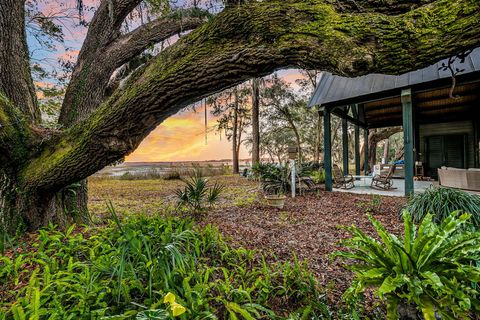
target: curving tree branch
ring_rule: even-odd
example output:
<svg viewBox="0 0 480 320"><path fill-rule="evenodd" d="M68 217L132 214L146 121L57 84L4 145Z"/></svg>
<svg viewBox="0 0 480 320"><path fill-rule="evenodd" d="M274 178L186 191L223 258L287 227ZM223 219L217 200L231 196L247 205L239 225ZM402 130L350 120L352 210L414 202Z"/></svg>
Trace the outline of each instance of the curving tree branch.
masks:
<svg viewBox="0 0 480 320"><path fill-rule="evenodd" d="M120 34L120 26L116 21L124 18L127 9L133 10L133 6L137 1L116 1L124 6L119 10L119 16L109 17L110 11L109 0L103 0L92 22L84 44L80 53L68 87L65 96L60 115L60 123L66 126L70 126L79 121L84 119L106 99L106 88L113 73L116 69L137 56L150 46L165 40L180 33L194 29L205 22L206 13L198 10L175 12L165 17L158 18L124 35ZM106 28L107 32L101 30Z"/></svg>
<svg viewBox="0 0 480 320"><path fill-rule="evenodd" d="M258 2L230 8L181 39L132 76L126 86L115 93L84 121L65 131L59 142L44 149L40 156L29 163L21 172L22 182L27 188L55 191L70 183L84 178L133 151L139 144L158 124L190 103L254 77L266 75L279 68L296 67L325 70L338 74L352 76L373 72L397 74L427 66L437 60L480 45L478 30L480 26L480 4L474 0L439 0L402 15L392 16L377 13L357 14L338 13L328 2L320 0L310 0L299 2L271 1L267 3Z"/></svg>

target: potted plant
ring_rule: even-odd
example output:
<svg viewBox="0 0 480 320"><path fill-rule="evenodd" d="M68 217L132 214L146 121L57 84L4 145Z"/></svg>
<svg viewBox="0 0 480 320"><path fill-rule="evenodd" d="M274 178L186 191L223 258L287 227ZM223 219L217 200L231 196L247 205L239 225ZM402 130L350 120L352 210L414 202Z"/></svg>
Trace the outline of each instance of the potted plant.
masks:
<svg viewBox="0 0 480 320"><path fill-rule="evenodd" d="M265 198L269 206L275 207L279 209L283 209L284 207L285 202L286 198L285 194L281 193L277 194L269 194L265 195Z"/></svg>
<svg viewBox="0 0 480 320"><path fill-rule="evenodd" d="M265 196L268 205L281 209L284 207L286 197L285 192L289 190L289 174L288 167L286 166L271 164L258 164L253 168L254 174L260 178L261 186Z"/></svg>

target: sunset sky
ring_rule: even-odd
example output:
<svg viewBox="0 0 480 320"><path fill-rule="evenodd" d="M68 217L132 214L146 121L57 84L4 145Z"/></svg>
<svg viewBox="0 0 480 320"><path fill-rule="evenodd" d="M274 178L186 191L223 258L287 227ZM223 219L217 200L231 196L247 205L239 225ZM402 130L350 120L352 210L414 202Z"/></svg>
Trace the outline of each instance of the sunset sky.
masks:
<svg viewBox="0 0 480 320"><path fill-rule="evenodd" d="M183 111L171 117L158 126L141 144L138 149L127 157L126 161L134 162L208 160L231 159L232 155L231 143L223 136L214 129L216 121L208 111L208 125L207 144L205 140L204 115L204 108L200 107L195 111ZM28 40L33 62L39 62L48 71L58 67L60 59L75 61L85 36L87 29L82 26L78 26L78 19L73 18L62 21L65 38L64 44L56 44L55 50L45 50L33 36L29 34ZM45 14L55 14L69 12L73 15L77 13L74 0L63 0L59 1L39 0L39 6ZM280 75L288 81L292 83L300 76L296 70L280 71ZM87 10L84 14L88 17L94 11L89 11L88 7L96 5L96 0L83 0ZM240 154L241 159L250 157L248 151L242 146ZM36 81L36 86L48 86L52 84L46 81Z"/></svg>
<svg viewBox="0 0 480 320"><path fill-rule="evenodd" d="M204 115L204 108L193 111L182 112L168 119L158 126L141 144L138 149L126 158L126 161L136 162L165 161L215 160L224 159L229 159L232 157L231 144L226 138L215 130L215 119L208 113L207 144L205 140ZM242 147L240 157L245 158L249 157L247 150Z"/></svg>

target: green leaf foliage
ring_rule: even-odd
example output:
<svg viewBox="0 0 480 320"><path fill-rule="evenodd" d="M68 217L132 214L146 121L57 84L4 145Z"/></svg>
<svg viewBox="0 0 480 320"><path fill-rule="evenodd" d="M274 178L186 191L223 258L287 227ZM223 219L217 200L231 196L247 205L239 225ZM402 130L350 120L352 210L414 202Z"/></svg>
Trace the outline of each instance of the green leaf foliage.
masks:
<svg viewBox="0 0 480 320"><path fill-rule="evenodd" d="M378 296L387 300L387 319L398 319L398 306L415 305L418 312L423 314L425 319L435 319L436 314L445 319L467 319L471 314L480 312L480 302L474 285L480 281L480 270L472 262L480 259L480 232L464 228L471 218L471 214L456 212L452 213L437 225L433 220L435 215L427 214L418 227L413 222L409 212L403 211L404 233L402 240L390 233L373 217L369 216L379 239L367 235L355 226L347 228L352 237L342 242L350 251L335 252L335 256L354 261L349 267L355 274L355 279L345 294L345 298L350 299L371 287L375 289Z"/></svg>
<svg viewBox="0 0 480 320"><path fill-rule="evenodd" d="M32 240L12 247L8 246L9 254L0 256L0 287L2 294L0 301L0 319L220 319L286 319L291 314L309 314L308 319L331 319L332 315L320 295L317 282L304 264L294 260L284 263L268 263L256 252L242 248L233 249L224 242L217 231L209 226L202 229L195 228L192 220L138 216L120 220L111 205L112 219L108 225L101 227L72 227L65 231L60 231L53 225L38 232ZM175 304L164 302L168 293L175 296ZM184 313L174 314L175 306L185 307Z"/></svg>
<svg viewBox="0 0 480 320"><path fill-rule="evenodd" d="M471 214L470 222L476 229L480 228L480 196L456 189L432 186L424 192L414 194L409 200L406 209L413 215L411 215L414 222L419 223L428 213L433 214L433 220L438 223L447 218L451 212L458 211Z"/></svg>
<svg viewBox="0 0 480 320"><path fill-rule="evenodd" d="M208 207L215 205L219 200L221 193L223 192L224 186L216 182L213 186L209 186L208 179L202 176L201 171L195 171L193 175L190 178L183 180L185 185L183 189L176 190L176 194L179 206L185 208L190 212L196 214L204 213Z"/></svg>

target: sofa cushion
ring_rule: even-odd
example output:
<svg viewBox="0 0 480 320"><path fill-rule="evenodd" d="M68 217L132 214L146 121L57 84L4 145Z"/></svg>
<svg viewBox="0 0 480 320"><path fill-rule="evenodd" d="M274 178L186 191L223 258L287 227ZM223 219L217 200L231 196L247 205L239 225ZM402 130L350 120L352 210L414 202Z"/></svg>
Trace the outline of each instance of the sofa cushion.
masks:
<svg viewBox="0 0 480 320"><path fill-rule="evenodd" d="M480 191L480 170L472 170L453 168L447 169L438 169L438 173L439 177L440 185L450 187L468 190Z"/></svg>

